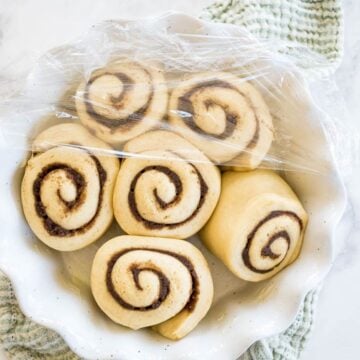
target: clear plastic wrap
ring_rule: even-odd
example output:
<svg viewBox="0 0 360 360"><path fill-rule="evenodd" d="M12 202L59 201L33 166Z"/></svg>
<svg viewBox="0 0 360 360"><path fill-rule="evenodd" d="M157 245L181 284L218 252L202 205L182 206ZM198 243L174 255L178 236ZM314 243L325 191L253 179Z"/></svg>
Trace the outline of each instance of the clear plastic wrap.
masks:
<svg viewBox="0 0 360 360"><path fill-rule="evenodd" d="M340 165L346 167L354 153L355 135L335 117L319 109L309 90L312 75L311 69L301 72L292 59L280 54L286 43L260 43L244 30L232 26L212 25L204 36L204 29L197 33L187 33L185 25L179 24L177 29L170 28L163 18L135 21L109 21L93 27L86 36L71 44L54 49L41 58L26 80L21 90L1 103L1 144L6 148L21 148L36 151L56 145L84 148L90 151L120 157L161 158L161 139L168 133L158 132L156 141L145 136L141 142L151 142L150 148L132 146L131 140L155 130L160 130L178 134L198 149L191 147L164 154L167 160L185 160L195 162L208 162L239 170L247 170L261 167L274 169L319 172L326 163L319 164L319 154L312 153L310 144L319 140L319 127L329 146L329 151L339 155ZM40 132L54 124L69 123L80 123L99 139L112 146L78 144L60 135L42 136L42 144L34 140ZM303 56L316 68L321 65L321 59L303 51ZM329 86L322 84L316 91L329 91ZM333 107L340 108L340 100L334 99ZM197 149L204 155L199 157Z"/></svg>
<svg viewBox="0 0 360 360"><path fill-rule="evenodd" d="M34 236L28 237L28 227L10 213L18 223L8 225L11 241L3 247L11 262L20 254L28 261L36 252L36 260L25 274L33 275L47 273L51 280L54 272L36 268L48 254L59 260L61 279L90 302L81 301L65 314L80 314L70 327L71 331L90 315L96 324L84 326L79 333L90 331L117 348L109 357L118 354L119 345L99 324L90 290L99 306L115 322L134 329L153 326L157 332L169 339L180 339L194 329L209 309L214 296L214 312L200 333L218 335L226 322L233 333L234 318L240 329L258 318L248 332L257 334L263 323L269 323L264 316L253 315L266 307L271 321L274 311L267 301L281 295L297 308L300 298L312 288L326 272L331 261L331 233L343 211L344 199L342 176L355 159L357 135L344 122L345 115L331 77L315 81L311 66L302 69L282 49L290 44L259 42L243 29L235 26L207 23L181 15L135 21L107 21L92 28L87 35L73 43L54 49L42 57L26 79L19 79L18 88L0 103L0 146L18 153L5 159L6 184L15 184L15 199L20 195L23 214ZM288 273L291 279L276 277L274 294L269 294L266 281L253 287L243 281L236 282L230 272L247 282L260 282L274 276L297 259L301 250L301 258ZM297 53L316 69L321 67L323 60L299 48ZM115 331L126 343L140 335L128 334L120 328ZM125 311L122 316L113 318L103 298L115 305L113 312ZM176 295L169 294L169 280L181 286ZM254 290L268 293L260 305ZM248 309L236 312L241 295ZM118 292L118 281L128 278L130 282ZM280 175L275 171L241 171L262 168L284 171ZM57 299L59 283L57 278L52 293ZM179 307L162 315L170 303ZM140 343L158 347L151 338ZM45 307L48 302L34 301ZM63 253L49 252L48 247ZM287 304L281 299L276 306Z"/></svg>

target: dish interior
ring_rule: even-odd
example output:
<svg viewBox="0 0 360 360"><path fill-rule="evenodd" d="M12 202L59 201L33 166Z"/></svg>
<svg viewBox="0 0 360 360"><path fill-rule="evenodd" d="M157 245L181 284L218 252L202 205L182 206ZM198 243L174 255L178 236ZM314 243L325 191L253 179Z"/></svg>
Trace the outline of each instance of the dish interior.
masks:
<svg viewBox="0 0 360 360"><path fill-rule="evenodd" d="M102 239L84 249L68 253L61 253L50 249L35 238L23 218L19 193L24 164L29 154L26 149L32 137L42 129L55 123L78 120L59 116L58 102L67 106L66 113L73 114L72 94L79 80L79 69L72 63L66 76L57 70L53 63L45 68L43 58L30 76L23 96L26 101L24 107L7 118L7 129L4 150L1 154L0 197L6 206L0 206L0 217L2 224L2 236L0 240L0 266L12 281L22 310L34 320L58 331L78 355L90 359L102 358L141 359L180 358L196 359L203 355L208 359L216 359L220 355L226 358L236 358L252 343L262 337L271 335L282 330L291 323L304 295L324 277L331 263L333 230L342 214L345 203L344 191L331 155L321 123L324 116L314 105L302 80L291 73L284 71L282 63L267 59L273 70L267 79L268 85L265 90L259 87L269 106L279 133L288 135L287 151L281 155L286 167L284 176L301 200L310 217L301 254L297 261L272 279L258 283L247 283L233 276L224 265L207 251L196 236L190 239L203 253L208 261L214 281L215 293L213 305L207 316L190 335L178 342L171 342L148 330L131 331L113 323L97 307L90 293L89 276L92 259L98 247L107 240L123 233L115 222ZM250 42L247 34L232 26L209 24L181 15L170 15L157 20L156 26L173 25L173 31L203 34L218 34L220 30ZM64 54L74 54L72 44L55 50L51 54L52 60L65 59ZM277 139L272 150L278 153L284 139ZM275 85L281 96L274 96L271 86Z"/></svg>

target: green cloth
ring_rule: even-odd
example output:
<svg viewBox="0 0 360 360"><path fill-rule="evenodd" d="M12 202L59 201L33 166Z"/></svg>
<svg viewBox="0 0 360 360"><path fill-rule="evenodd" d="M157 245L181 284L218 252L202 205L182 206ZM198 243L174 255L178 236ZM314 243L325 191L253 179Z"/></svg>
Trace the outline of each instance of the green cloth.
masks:
<svg viewBox="0 0 360 360"><path fill-rule="evenodd" d="M306 296L294 322L287 330L280 334L258 341L250 347L246 353L241 356L240 360L295 360L299 359L301 353L312 329L314 318L314 311L318 292L317 290L313 290Z"/></svg>
<svg viewBox="0 0 360 360"><path fill-rule="evenodd" d="M299 66L320 72L324 71L334 71L341 60L342 50L342 14L340 0L236 0L216 3L207 8L201 17L215 21L235 24L244 26L254 35L260 39L273 42L277 44L279 40L287 46L278 49L292 57ZM9 359L24 360L35 359L58 360L74 360L79 358L68 347L58 334L38 325L23 315L19 309L9 280L0 273L0 339ZM257 342L242 356L240 360L293 360L298 359L312 327L313 321L313 312L317 296L317 291L312 291L307 295L293 324L283 333Z"/></svg>
<svg viewBox="0 0 360 360"><path fill-rule="evenodd" d="M10 281L0 272L0 339L2 347L7 354L9 359L20 360L28 360L33 359L40 360L75 360L79 359L68 347L59 335L54 332L39 325L23 315L18 306Z"/></svg>
<svg viewBox="0 0 360 360"><path fill-rule="evenodd" d="M202 18L213 21L243 26L257 38L270 44L272 49L277 49L289 56L302 68L310 69L312 73L318 72L327 74L336 70L342 58L343 50L343 18L341 0L234 0L230 1L219 1L208 7L202 14Z"/></svg>

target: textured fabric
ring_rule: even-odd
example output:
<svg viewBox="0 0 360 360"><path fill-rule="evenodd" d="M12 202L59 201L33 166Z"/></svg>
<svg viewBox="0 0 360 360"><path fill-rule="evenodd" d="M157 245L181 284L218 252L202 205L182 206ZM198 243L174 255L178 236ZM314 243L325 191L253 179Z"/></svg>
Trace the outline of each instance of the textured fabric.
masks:
<svg viewBox="0 0 360 360"><path fill-rule="evenodd" d="M292 325L284 332L280 334L257 342L249 348L247 352L241 357L241 360L298 360L313 326L314 310L317 298L318 291L314 290L309 293L304 300L303 304L299 311L297 316Z"/></svg>
<svg viewBox="0 0 360 360"><path fill-rule="evenodd" d="M272 48L276 48L287 55L292 57L295 62L304 69L310 69L312 74L316 73L327 74L335 70L341 60L343 52L343 36L342 9L340 0L234 0L230 1L219 1L208 7L202 15L204 19L243 26L256 37L269 43Z"/></svg>
<svg viewBox="0 0 360 360"><path fill-rule="evenodd" d="M10 281L0 272L0 339L3 348L10 359L21 360L30 360L34 359L39 360L71 360L80 359L68 347L59 335L53 331L40 326L23 315L18 306Z"/></svg>
<svg viewBox="0 0 360 360"><path fill-rule="evenodd" d="M342 53L342 17L340 0L234 0L216 3L205 10L202 17L215 21L235 24L244 26L254 35L260 39L284 45L279 50L292 57L299 65L306 69L311 67L312 71L321 72L333 71L339 63ZM24 360L71 360L80 359L68 347L59 335L50 330L38 325L23 315L18 306L9 280L0 273L0 339L9 359ZM313 313L317 296L317 291L312 291L307 295L293 324L283 333L257 342L242 356L240 360L293 360L298 359L311 330L313 322Z"/></svg>

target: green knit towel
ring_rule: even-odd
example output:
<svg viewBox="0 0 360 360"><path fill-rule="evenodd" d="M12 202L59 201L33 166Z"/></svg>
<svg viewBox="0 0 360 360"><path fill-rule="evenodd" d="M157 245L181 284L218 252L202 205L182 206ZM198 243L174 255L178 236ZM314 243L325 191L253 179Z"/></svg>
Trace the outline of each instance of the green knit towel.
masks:
<svg viewBox="0 0 360 360"><path fill-rule="evenodd" d="M314 314L313 314L317 298L318 291L315 290L308 293L304 300L296 318L293 323L285 332L257 342L250 347L246 353L242 355L240 360L295 360L299 359L301 353L312 329L313 325Z"/></svg>
<svg viewBox="0 0 360 360"><path fill-rule="evenodd" d="M343 33L341 0L231 0L217 2L206 9L201 17L208 20L238 25L244 27L259 39L271 43L273 48L278 46L280 51L290 56L300 67L323 74L335 71L341 60L343 51Z"/></svg>
<svg viewBox="0 0 360 360"><path fill-rule="evenodd" d="M10 281L0 272L0 339L3 348L10 359L23 360L51 360L75 360L80 359L69 348L58 334L53 331L39 325L23 315L17 303Z"/></svg>
<svg viewBox="0 0 360 360"><path fill-rule="evenodd" d="M342 50L342 14L340 0L235 0L215 3L205 10L201 17L215 21L235 24L246 27L251 33L260 39L276 43L280 40L287 45L279 50L292 57L299 66L322 72L334 71L341 60ZM56 333L37 324L23 315L18 306L9 280L0 273L0 339L9 359L24 360L34 359L55 360L72 360L79 359ZM307 295L293 324L283 333L257 342L242 356L240 360L294 360L298 359L312 327L313 321L313 310L315 306L317 295L317 291L312 291Z"/></svg>

